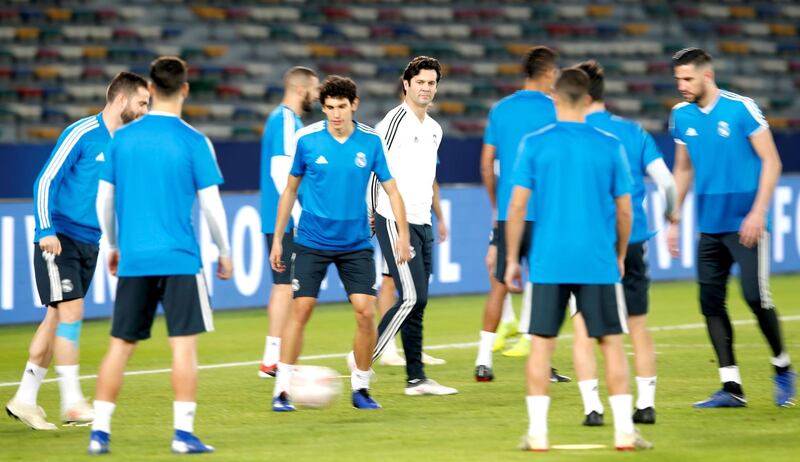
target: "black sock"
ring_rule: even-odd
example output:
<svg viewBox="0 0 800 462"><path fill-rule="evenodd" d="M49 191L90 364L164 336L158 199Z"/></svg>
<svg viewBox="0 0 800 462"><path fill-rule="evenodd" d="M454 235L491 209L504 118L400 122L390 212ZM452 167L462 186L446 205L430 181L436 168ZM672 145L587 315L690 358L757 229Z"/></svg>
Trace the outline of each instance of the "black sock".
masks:
<svg viewBox="0 0 800 462"><path fill-rule="evenodd" d="M789 371L791 367L792 366L788 365L784 367L780 366L774 366L774 367L776 374L780 374L785 373Z"/></svg>
<svg viewBox="0 0 800 462"><path fill-rule="evenodd" d="M741 384L731 381L723 383L723 390L732 394L739 396L744 396L743 390Z"/></svg>

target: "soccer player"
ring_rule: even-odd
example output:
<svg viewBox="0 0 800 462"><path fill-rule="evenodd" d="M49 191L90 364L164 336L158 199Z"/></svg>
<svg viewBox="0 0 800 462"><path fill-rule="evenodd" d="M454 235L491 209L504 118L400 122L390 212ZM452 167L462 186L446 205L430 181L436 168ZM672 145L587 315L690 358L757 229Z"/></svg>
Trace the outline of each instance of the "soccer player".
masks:
<svg viewBox="0 0 800 462"><path fill-rule="evenodd" d="M286 187L279 202L270 261L273 271L284 272L282 238L299 189L303 198L303 207L293 246L294 272L292 281L294 300L291 312L282 336L281 359L279 363L273 397L273 412L295 411L289 395L292 369L302 349L304 329L313 311L321 283L330 264L335 264L356 315L357 327L354 342L355 364L351 377L353 407L360 409L379 409L380 405L369 394L370 368L376 335L374 319L375 289L375 271L366 204L366 196L370 173L374 172L388 193L393 212L398 219L398 233L394 236L398 265L410 259L409 235L405 209L396 184L388 169L381 137L371 128L352 119L359 103L356 85L351 79L333 75L328 77L320 89L320 99L326 119L299 130L293 147L294 159Z"/></svg>
<svg viewBox="0 0 800 462"><path fill-rule="evenodd" d="M655 424L656 357L653 342L647 330L646 319L648 307L649 273L647 262L647 240L654 234L648 230L647 219L643 205L645 197L644 176L650 176L664 193L666 199L665 216L669 221L673 215L676 199L675 183L651 135L635 122L613 115L606 110L604 99L604 70L598 62L591 60L575 66L587 73L590 79L589 94L591 101L586 118L586 123L616 136L624 146L633 181L632 199L633 209L633 224L625 261L625 273L622 281L628 316L627 320L634 351L637 391L636 411L633 416L634 423ZM573 353L578 383L584 405L585 420L583 424L589 426L602 425L604 409L599 397L594 344L587 334L585 324L580 313L574 316L575 336Z"/></svg>
<svg viewBox="0 0 800 462"><path fill-rule="evenodd" d="M522 243L527 206L532 195L536 213L536 236L531 242L530 270L528 287L533 286L530 332L533 336L527 367L529 429L520 446L525 450L544 451L549 450L547 418L550 401L548 394L551 359L570 295L574 295L590 336L597 339L604 356L610 403L614 417L615 446L619 451L652 447L634 431L631 415L632 397L629 392L627 359L623 347L623 334L626 330L625 304L619 280L623 271L632 221L631 180L624 149L618 139L585 123L585 113L589 103L589 78L584 71L572 68L564 70L555 85L555 99L558 121L524 138L513 174L514 187L508 210L506 236L508 245L506 284L515 291L521 291L520 280L519 250Z"/></svg>
<svg viewBox="0 0 800 462"><path fill-rule="evenodd" d="M508 290L504 283L506 252L505 232L507 208L512 188L511 179L520 141L523 137L555 121L555 110L549 94L558 75L557 52L547 47L538 46L532 48L526 53L524 64L526 78L523 89L499 101L492 109L489 114L481 156L481 175L492 205L495 225L487 257L488 263L495 262L490 288L484 311L483 328L480 332L479 348L475 363L475 377L477 381L491 381L494 377L492 369L492 352L498 326ZM532 232L533 209L531 205L526 216L525 237L520 257L527 257L529 238ZM517 345L507 352L509 356L526 356L529 349L529 336L523 336ZM520 329L527 333L528 317L525 306L522 311ZM555 381L569 381L566 377L557 375L554 369L553 373ZM499 163L499 172L495 171L495 162Z"/></svg>
<svg viewBox="0 0 800 462"><path fill-rule="evenodd" d="M717 88L711 55L699 48L687 48L675 53L672 62L677 87L685 101L673 107L670 122L670 131L676 143L674 173L678 195L678 212L693 179L700 238L698 246L698 277L701 310L705 318L710 339L718 360L722 388L709 398L693 405L698 408L745 407L746 402L733 349L733 330L726 307L726 287L732 264L738 263L743 296L758 321L759 326L772 352L771 362L774 367L775 404L779 406L791 406L795 393L796 373L792 370L789 355L783 344L778 317L769 289L769 238L767 216L772 195L781 172L781 162L766 120L754 100ZM679 228L676 221L669 229L668 244L673 254L677 256Z"/></svg>
<svg viewBox="0 0 800 462"><path fill-rule="evenodd" d="M435 96L441 76L441 65L437 59L419 55L408 63L402 75L405 94L404 102L390 111L376 127L386 146L386 159L404 203L414 256L406 263L397 264L400 259L394 248L401 222L393 211L389 196L386 191L378 190L374 218L375 233L391 275L400 297L383 316L378 327L378 338L372 360L379 358L388 343L393 343L395 335L400 331L406 360L407 383L404 393L409 396L430 395L448 395L457 393L456 389L441 385L426 376L422 360L423 318L427 303L429 281L432 273L433 237L431 214L433 203L438 150L442 137L442 127L426 113Z"/></svg>
<svg viewBox="0 0 800 462"><path fill-rule="evenodd" d="M267 119L262 140L261 159L261 213L262 231L266 236L268 248L272 247L278 199L285 187L291 166L290 148L296 131L303 127L301 116L311 111L313 103L319 99L319 80L315 72L308 68L299 66L289 69L284 76L284 95L280 105L273 110ZM274 377L280 353L281 333L288 315L292 300L291 281L291 254L293 231L300 212L298 203L283 236L284 264L290 271L272 273L273 280L268 307L269 328L262 360L257 374L261 377Z"/></svg>
<svg viewBox="0 0 800 462"><path fill-rule="evenodd" d="M149 89L153 99L152 111L138 121L119 130L110 144L98 191L97 212L111 248L108 264L111 272L119 277L112 321L110 345L99 369L94 404L95 415L88 450L91 455L109 452L110 424L117 397L122 386L124 371L139 341L149 338L158 303L164 308L172 356L172 386L175 394L172 451L176 453L200 453L213 451L213 447L203 444L193 433L197 388L197 334L214 330L211 308L192 219L193 205L196 197L209 226L212 238L219 251L217 274L220 279L228 279L232 272L226 220L218 189L222 181L211 140L180 119L183 103L189 93L187 64L177 57L160 57L151 64Z"/></svg>
<svg viewBox="0 0 800 462"><path fill-rule="evenodd" d="M62 132L47 162L34 183L35 235L33 263L36 283L41 301L47 307L45 316L34 335L29 348L29 356L17 393L6 405L6 412L35 430L56 430L57 426L47 421L43 409L37 405L37 394L53 358L61 392L61 419L68 424L92 422L94 413L84 397L79 382L79 346L85 298L95 269L101 233L94 207L99 173L105 159L107 145L116 129L146 113L149 100L146 81L135 73L121 72L114 77L107 90L106 103L101 113L76 121Z"/></svg>

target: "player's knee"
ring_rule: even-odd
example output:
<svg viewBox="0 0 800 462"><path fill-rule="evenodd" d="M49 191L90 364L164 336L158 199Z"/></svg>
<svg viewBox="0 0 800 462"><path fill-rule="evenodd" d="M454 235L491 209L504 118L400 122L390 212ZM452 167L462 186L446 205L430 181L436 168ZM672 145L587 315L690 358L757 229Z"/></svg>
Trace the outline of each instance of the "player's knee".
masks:
<svg viewBox="0 0 800 462"><path fill-rule="evenodd" d="M73 322L59 322L56 331L56 336L64 339L72 343L76 350L79 346L80 334L81 336L82 321L78 320Z"/></svg>
<svg viewBox="0 0 800 462"><path fill-rule="evenodd" d="M724 288L721 289L715 286L705 285L700 285L700 299L701 311L704 316L718 316L726 313L725 302L725 295Z"/></svg>
<svg viewBox="0 0 800 462"><path fill-rule="evenodd" d="M374 310L370 307L363 307L355 310L357 324L360 328L365 327L374 326Z"/></svg>

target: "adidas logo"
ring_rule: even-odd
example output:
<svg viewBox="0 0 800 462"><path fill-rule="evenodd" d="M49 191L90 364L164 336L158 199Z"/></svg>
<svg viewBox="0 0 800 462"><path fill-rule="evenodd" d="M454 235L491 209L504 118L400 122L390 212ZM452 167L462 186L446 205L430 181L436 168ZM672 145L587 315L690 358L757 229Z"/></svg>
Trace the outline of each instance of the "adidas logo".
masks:
<svg viewBox="0 0 800 462"><path fill-rule="evenodd" d="M102 152L98 154L95 159L96 161L103 162L105 161L104 153Z"/></svg>
<svg viewBox="0 0 800 462"><path fill-rule="evenodd" d="M328 164L328 162L324 155L321 155L316 159L315 163L318 164Z"/></svg>
<svg viewBox="0 0 800 462"><path fill-rule="evenodd" d="M693 128L691 127L686 130L685 135L691 137L698 136L698 134L696 130Z"/></svg>

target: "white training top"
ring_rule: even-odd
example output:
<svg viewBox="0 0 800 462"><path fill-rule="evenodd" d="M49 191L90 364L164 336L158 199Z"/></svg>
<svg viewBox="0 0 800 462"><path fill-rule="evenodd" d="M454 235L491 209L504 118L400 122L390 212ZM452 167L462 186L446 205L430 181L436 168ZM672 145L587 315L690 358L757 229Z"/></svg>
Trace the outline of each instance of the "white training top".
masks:
<svg viewBox="0 0 800 462"><path fill-rule="evenodd" d="M433 194L433 188L438 160L438 149L442 139L442 127L428 115L421 122L405 102L390 111L375 128L386 144L386 157L390 172L395 179L406 209L407 221L412 224L431 225L431 210ZM377 191L376 211L385 218L395 220L388 196L381 186L376 185Z"/></svg>

